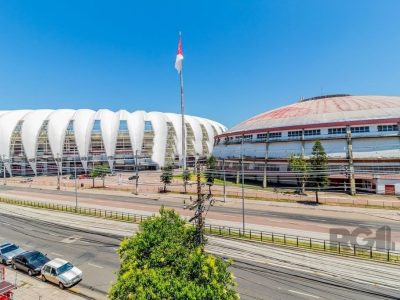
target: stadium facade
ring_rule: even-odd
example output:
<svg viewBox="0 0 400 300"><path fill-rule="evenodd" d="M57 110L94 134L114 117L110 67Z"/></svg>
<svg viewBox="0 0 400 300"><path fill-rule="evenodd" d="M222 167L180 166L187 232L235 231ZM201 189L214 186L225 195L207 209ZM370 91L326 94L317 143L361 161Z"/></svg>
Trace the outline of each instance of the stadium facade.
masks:
<svg viewBox="0 0 400 300"><path fill-rule="evenodd" d="M349 191L354 194L356 190L390 194L400 194L400 97L388 96L369 96L330 95L301 100L293 104L262 113L239 124L215 138L214 155L220 158L227 170L240 170L243 158L244 168L250 178L262 180L265 187L268 183L281 184L290 184L290 180L293 176L288 167L288 156L293 155L302 155L307 159L311 154L312 148L316 140L320 140L326 151L329 161L330 187Z"/></svg>
<svg viewBox="0 0 400 300"><path fill-rule="evenodd" d="M77 168L79 173L86 172L94 166L99 164L108 165L111 170L134 170L136 161L143 168L159 168L169 164L178 164L182 156L182 130L181 115L169 113L136 111L132 113L125 110L115 112L105 109L95 111L87 109L72 110L68 109L51 110L46 108L38 110L26 110L0 111L0 157L3 165L1 171L3 176L56 174L59 172L70 173ZM206 157L212 153L214 137L223 133L226 129L223 125L207 119L187 115L185 118L187 159L191 160L195 157Z"/></svg>

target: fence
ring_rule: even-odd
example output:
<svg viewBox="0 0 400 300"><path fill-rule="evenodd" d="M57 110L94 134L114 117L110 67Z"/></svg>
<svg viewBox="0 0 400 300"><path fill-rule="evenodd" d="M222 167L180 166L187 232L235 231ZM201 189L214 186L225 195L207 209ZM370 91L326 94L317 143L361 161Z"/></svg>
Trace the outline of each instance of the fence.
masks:
<svg viewBox="0 0 400 300"><path fill-rule="evenodd" d="M247 240L263 243L282 245L286 246L325 252L335 254L389 262L396 263L400 263L400 252L392 250L361 246L359 245L351 245L333 241L271 232L250 229L246 230L240 228L205 224L205 234L217 236ZM126 222L139 223L154 216L136 214L95 208L80 207L44 202L21 200L0 197L0 202L15 205L46 209L78 214Z"/></svg>
<svg viewBox="0 0 400 300"><path fill-rule="evenodd" d="M396 263L400 263L400 252L392 250L361 246L359 245L351 245L334 241L298 236L250 229L248 230L244 230L240 228L221 226L207 224L205 230L209 235L213 235L225 237L236 238L266 243L270 243L308 249L322 251L341 255L358 257Z"/></svg>
<svg viewBox="0 0 400 300"><path fill-rule="evenodd" d="M137 223L141 223L146 219L151 218L152 216L136 214L116 211L94 208L83 207L79 206L77 207L69 205L57 204L45 202L32 201L24 200L19 200L1 197L0 202L15 205L46 209L78 214L96 217L115 220L122 221Z"/></svg>

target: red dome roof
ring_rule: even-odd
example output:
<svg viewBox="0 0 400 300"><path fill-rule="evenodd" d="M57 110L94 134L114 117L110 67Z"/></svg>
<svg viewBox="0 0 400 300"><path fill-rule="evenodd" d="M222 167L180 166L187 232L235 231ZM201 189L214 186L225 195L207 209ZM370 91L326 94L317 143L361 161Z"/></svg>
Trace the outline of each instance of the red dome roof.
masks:
<svg viewBox="0 0 400 300"><path fill-rule="evenodd" d="M385 120L392 122L400 122L400 97L394 96L361 96L339 95L324 96L308 99L286 106L281 107L258 115L235 126L223 135L229 135L233 133L243 133L249 131L259 131L272 129L281 130L297 127L306 128L333 126L350 125L354 123L368 123L372 121Z"/></svg>

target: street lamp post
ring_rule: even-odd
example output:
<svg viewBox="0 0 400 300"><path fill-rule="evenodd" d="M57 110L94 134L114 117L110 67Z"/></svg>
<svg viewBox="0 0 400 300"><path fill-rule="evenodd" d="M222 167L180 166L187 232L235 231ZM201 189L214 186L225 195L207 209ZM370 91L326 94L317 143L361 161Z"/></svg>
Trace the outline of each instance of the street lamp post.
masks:
<svg viewBox="0 0 400 300"><path fill-rule="evenodd" d="M225 162L225 158L223 158L222 162L223 178L223 197L225 203L226 201L226 179Z"/></svg>
<svg viewBox="0 0 400 300"><path fill-rule="evenodd" d="M5 155L3 155L3 172L4 180L3 185L6 185L6 174L5 159Z"/></svg>
<svg viewBox="0 0 400 300"><path fill-rule="evenodd" d="M60 190L60 160L59 155L60 157L59 153L57 153L57 157L56 158L57 162L56 166L57 164L57 190Z"/></svg>
<svg viewBox="0 0 400 300"><path fill-rule="evenodd" d="M135 153L135 167L136 171L135 186L135 195L138 195L138 184L139 174L138 157L138 150L136 150Z"/></svg>
<svg viewBox="0 0 400 300"><path fill-rule="evenodd" d="M78 205L78 201L77 184L77 175L76 158L76 148L75 146L74 159L74 173L75 189L75 211L77 211Z"/></svg>

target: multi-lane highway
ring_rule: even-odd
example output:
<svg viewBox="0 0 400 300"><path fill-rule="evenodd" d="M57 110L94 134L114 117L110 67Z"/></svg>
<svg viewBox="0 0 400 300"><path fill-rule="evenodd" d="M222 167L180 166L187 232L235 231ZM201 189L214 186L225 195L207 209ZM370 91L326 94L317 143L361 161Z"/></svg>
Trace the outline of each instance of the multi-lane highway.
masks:
<svg viewBox="0 0 400 300"><path fill-rule="evenodd" d="M400 213L394 214L393 217L376 214L374 210L358 209L354 209L347 211L330 212L326 210L319 210L305 205L301 208L287 207L278 208L268 203L262 206L259 205L246 207L245 212L247 221L262 224L272 224L285 220L285 227L289 228L291 223L293 228L298 228L303 223L307 225L312 229L314 225L322 228L326 228L342 226L355 228L360 227L379 228L385 225L390 226L394 238L400 237ZM158 210L161 205L175 209L182 210L183 206L181 199L173 200L169 197L154 199L126 194L120 195L82 192L78 195L80 203L88 206L100 204L110 209L123 207L131 209L137 207L142 210L146 210L154 212ZM0 186L0 192L5 195L11 195L26 196L28 199L34 197L42 199L44 201L51 201L60 200L74 204L75 200L75 193L72 191L59 191L52 189L41 189L10 186ZM236 217L239 221L242 210L240 207L220 203L213 207L208 216L209 218L220 219L232 219Z"/></svg>
<svg viewBox="0 0 400 300"><path fill-rule="evenodd" d="M385 264L312 253L289 249L210 237L208 242L207 251L226 257L231 257L235 260L232 269L238 281L238 289L243 299L400 299L400 285L398 281L399 267ZM7 241L15 242L28 249L37 248L52 257L60 257L71 260L84 271L84 279L75 289L83 291L90 291L100 298L104 298L111 282L115 277L114 273L118 268L118 258L115 252L123 236L130 235L137 229L137 225L55 212L30 209L0 204L0 242Z"/></svg>

